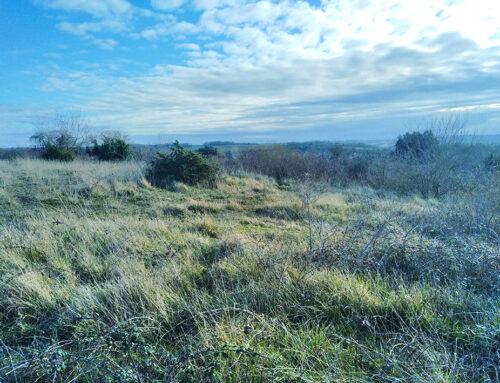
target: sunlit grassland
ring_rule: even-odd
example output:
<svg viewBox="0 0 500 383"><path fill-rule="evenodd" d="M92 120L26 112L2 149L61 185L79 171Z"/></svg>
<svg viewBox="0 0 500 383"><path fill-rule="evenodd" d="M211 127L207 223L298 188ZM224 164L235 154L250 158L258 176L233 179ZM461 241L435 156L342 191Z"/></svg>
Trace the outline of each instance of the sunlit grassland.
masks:
<svg viewBox="0 0 500 383"><path fill-rule="evenodd" d="M0 382L67 381L296 382L477 382L498 381L500 354L500 243L492 233L499 223L494 211L487 230L456 223L484 213L465 196L439 200L397 195L360 186L338 188L312 183L279 185L268 177L246 174L222 175L214 189L177 184L170 190L153 189L143 177L144 165L138 162L114 163L80 162L65 164L35 160L0 161ZM494 198L498 189L488 189Z"/></svg>

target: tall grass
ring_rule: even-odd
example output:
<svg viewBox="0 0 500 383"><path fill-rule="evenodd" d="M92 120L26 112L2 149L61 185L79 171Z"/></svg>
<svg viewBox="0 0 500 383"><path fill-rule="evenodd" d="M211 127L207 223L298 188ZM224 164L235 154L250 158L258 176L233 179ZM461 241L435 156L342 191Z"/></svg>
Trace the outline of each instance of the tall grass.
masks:
<svg viewBox="0 0 500 383"><path fill-rule="evenodd" d="M374 189L364 183L340 188L313 181L280 183L263 175L224 175L214 190L178 184L170 190L153 189L143 178L142 163L116 163L78 162L66 164L33 160L20 160L0 163L0 382L154 382L495 382L499 381L500 349L500 243L498 239L498 184L496 176L470 191L457 190L438 200Z"/></svg>

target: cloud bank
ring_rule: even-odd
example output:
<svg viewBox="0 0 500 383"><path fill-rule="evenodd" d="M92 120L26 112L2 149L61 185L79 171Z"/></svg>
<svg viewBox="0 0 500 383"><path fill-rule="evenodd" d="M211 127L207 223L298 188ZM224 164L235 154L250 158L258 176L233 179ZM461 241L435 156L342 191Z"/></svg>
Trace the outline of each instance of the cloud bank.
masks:
<svg viewBox="0 0 500 383"><path fill-rule="evenodd" d="M125 0L37 0L40 9L58 11L67 19L56 23L57 28L103 49L124 49L122 54L142 68L132 73L124 69L104 68L103 62L95 63L97 67L47 71L43 91L68 95L65 108L77 108L91 115L96 125L127 130L132 135L224 133L239 131L248 135L287 131L310 129L319 132L330 132L354 121L383 121L449 112L483 113L487 117L480 120L487 133L495 133L500 92L500 3L487 0L427 0L402 2L392 0L320 1L178 0L174 1L152 0L147 8ZM152 61L130 51L138 46L149 47L158 52L169 49L164 59L157 53ZM374 125L373 138L378 135Z"/></svg>

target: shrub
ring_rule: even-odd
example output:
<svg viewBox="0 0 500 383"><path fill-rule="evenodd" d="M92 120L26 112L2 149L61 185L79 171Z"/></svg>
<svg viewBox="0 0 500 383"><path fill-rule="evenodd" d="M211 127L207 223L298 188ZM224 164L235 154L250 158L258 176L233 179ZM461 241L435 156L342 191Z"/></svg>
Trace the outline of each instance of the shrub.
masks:
<svg viewBox="0 0 500 383"><path fill-rule="evenodd" d="M355 153L337 144L325 152L298 152L283 145L276 145L242 151L233 163L227 162L231 166L237 166L246 171L263 174L274 178L279 183L283 183L287 180L319 180L344 184L353 181L364 183L371 183L373 177L373 170L375 163L384 163L385 159L383 150L371 151L360 151Z"/></svg>
<svg viewBox="0 0 500 383"><path fill-rule="evenodd" d="M328 150L332 159L332 160L336 160L340 159L343 154L344 154L344 150L343 146L337 143L335 145Z"/></svg>
<svg viewBox="0 0 500 383"><path fill-rule="evenodd" d="M308 177L320 178L319 174L323 171L321 164L314 160L318 157L313 154L301 154L282 145L274 145L272 146L247 150L240 153L238 157L238 164L246 171L260 173L274 178L278 183L282 183L287 179L302 179Z"/></svg>
<svg viewBox="0 0 500 383"><path fill-rule="evenodd" d="M177 140L169 153L157 153L156 157L152 160L146 172L146 176L152 185L163 188L170 186L175 181L183 182L189 185L204 184L214 187L217 176L220 170L218 165L199 153L186 150Z"/></svg>
<svg viewBox="0 0 500 383"><path fill-rule="evenodd" d="M422 132L418 132L406 133L398 138L395 149L395 154L400 157L405 157L422 159L432 157L435 153L438 147L439 143L432 131L428 130Z"/></svg>
<svg viewBox="0 0 500 383"><path fill-rule="evenodd" d="M93 145L93 149L87 148L87 152L91 155L97 157L101 161L121 161L125 160L130 156L131 152L130 146L123 137L106 135L101 136L101 142L100 144L96 138L92 140Z"/></svg>
<svg viewBox="0 0 500 383"><path fill-rule="evenodd" d="M40 128L31 136L31 140L34 142L37 149L41 149L42 157L49 160L70 161L74 160L77 152L86 141L88 126L84 119L76 115L59 115L51 122L49 126Z"/></svg>
<svg viewBox="0 0 500 383"><path fill-rule="evenodd" d="M491 171L500 170L500 155L496 156L495 156L492 154L490 154L484 161L484 168L489 171Z"/></svg>
<svg viewBox="0 0 500 383"><path fill-rule="evenodd" d="M42 157L47 160L54 160L58 161L69 162L73 161L76 157L76 155L73 151L53 145L49 144L43 149Z"/></svg>
<svg viewBox="0 0 500 383"><path fill-rule="evenodd" d="M350 160L347 164L347 175L350 180L360 181L366 178L369 171L369 159L365 157L359 156L361 157L355 157Z"/></svg>
<svg viewBox="0 0 500 383"><path fill-rule="evenodd" d="M207 157L212 156L216 156L218 155L218 151L216 147L210 146L205 145L204 147L200 148L195 152L197 152Z"/></svg>

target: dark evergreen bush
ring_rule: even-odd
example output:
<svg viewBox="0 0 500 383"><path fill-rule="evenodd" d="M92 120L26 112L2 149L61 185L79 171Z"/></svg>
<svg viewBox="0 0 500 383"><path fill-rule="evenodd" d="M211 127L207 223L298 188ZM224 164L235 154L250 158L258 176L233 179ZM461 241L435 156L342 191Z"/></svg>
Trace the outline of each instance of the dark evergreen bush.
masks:
<svg viewBox="0 0 500 383"><path fill-rule="evenodd" d="M157 153L156 157L152 160L146 172L146 177L152 185L163 188L170 186L175 181L179 181L190 185L203 184L211 186L215 185L217 176L220 170L217 164L201 154L185 149L177 140L171 149L169 153Z"/></svg>
<svg viewBox="0 0 500 383"><path fill-rule="evenodd" d="M218 155L218 151L216 147L210 146L205 145L204 147L198 149L197 152L207 157L210 156L216 156Z"/></svg>
<svg viewBox="0 0 500 383"><path fill-rule="evenodd" d="M65 162L69 162L73 161L76 157L75 152L67 149L56 146L57 145L48 144L43 150L42 154L42 158L49 160L61 161Z"/></svg>
<svg viewBox="0 0 500 383"><path fill-rule="evenodd" d="M89 149L88 152L90 155L94 156L101 161L122 161L127 159L131 154L131 149L129 144L122 138L107 136L103 136L100 144L97 139L93 139L93 148Z"/></svg>
<svg viewBox="0 0 500 383"><path fill-rule="evenodd" d="M398 138L395 149L395 154L400 157L424 159L428 159L433 157L437 151L439 144L438 140L435 136L432 131L428 130L423 132L418 132L418 131L410 133L408 132Z"/></svg>

